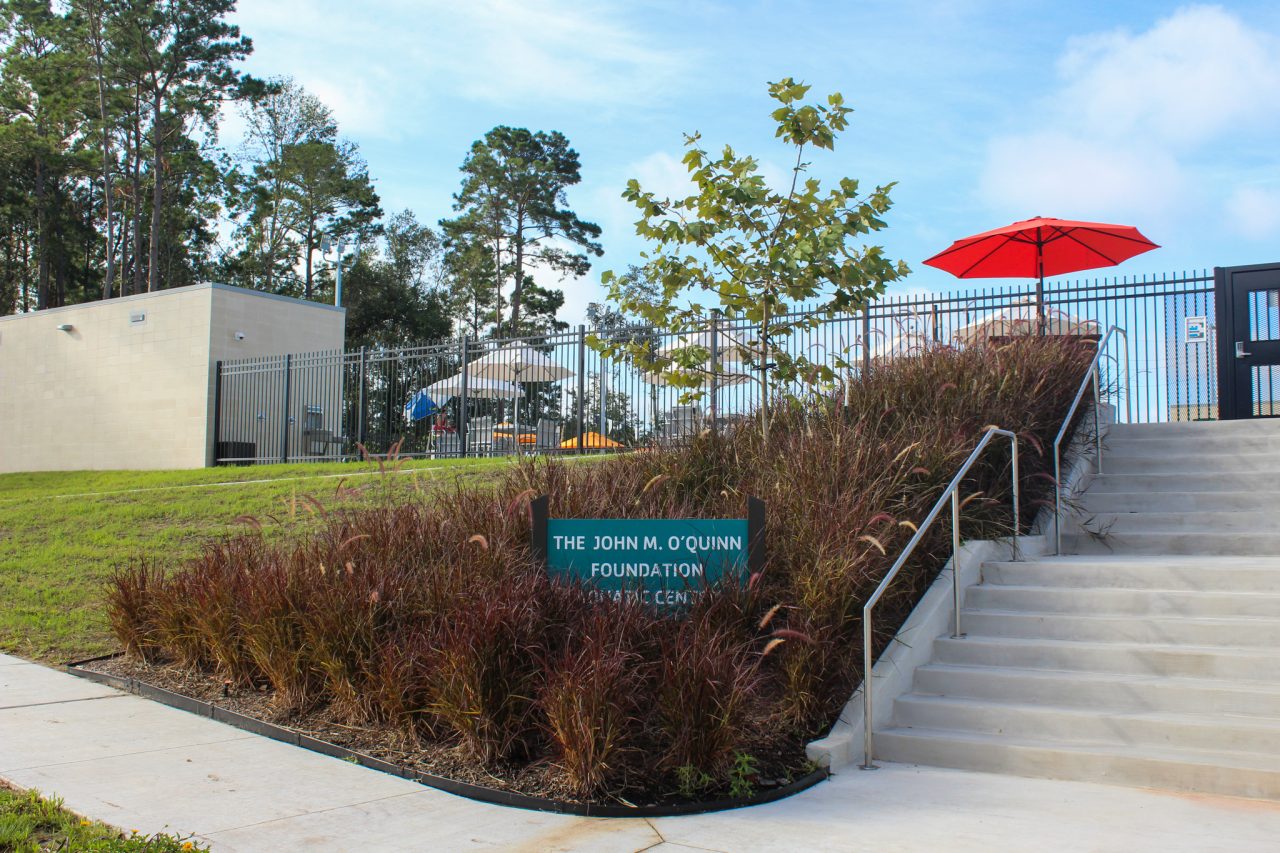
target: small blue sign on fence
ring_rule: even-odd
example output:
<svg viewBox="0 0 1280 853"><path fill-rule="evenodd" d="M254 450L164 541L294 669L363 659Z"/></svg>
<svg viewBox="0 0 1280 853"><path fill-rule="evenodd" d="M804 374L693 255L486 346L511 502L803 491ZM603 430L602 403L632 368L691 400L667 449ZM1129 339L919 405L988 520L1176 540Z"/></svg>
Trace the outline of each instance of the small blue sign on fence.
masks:
<svg viewBox="0 0 1280 853"><path fill-rule="evenodd" d="M730 577L743 584L763 560L763 503L751 498L747 519L547 519L547 501L544 495L533 502L534 546L552 577L579 582L612 598L634 597L662 611L677 612L687 609L703 592Z"/></svg>

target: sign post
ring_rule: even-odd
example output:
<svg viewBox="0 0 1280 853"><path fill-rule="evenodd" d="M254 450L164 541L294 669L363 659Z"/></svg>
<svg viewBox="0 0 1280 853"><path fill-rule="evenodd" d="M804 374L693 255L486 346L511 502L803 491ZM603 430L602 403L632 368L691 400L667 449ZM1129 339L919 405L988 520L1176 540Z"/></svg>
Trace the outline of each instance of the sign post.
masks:
<svg viewBox="0 0 1280 853"><path fill-rule="evenodd" d="M547 495L532 500L532 547L551 577L578 582L608 598L636 598L664 612L679 613L688 609L705 590L730 578L746 584L750 574L761 571L765 560L765 504L757 498L749 498L747 519L549 519Z"/></svg>

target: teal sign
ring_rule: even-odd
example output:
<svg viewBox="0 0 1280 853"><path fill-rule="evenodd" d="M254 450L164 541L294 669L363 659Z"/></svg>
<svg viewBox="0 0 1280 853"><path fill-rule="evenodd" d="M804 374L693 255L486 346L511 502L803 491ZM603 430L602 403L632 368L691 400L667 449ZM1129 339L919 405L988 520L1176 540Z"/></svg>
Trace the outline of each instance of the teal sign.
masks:
<svg viewBox="0 0 1280 853"><path fill-rule="evenodd" d="M762 557L763 525L763 504L758 506L759 521L742 519L550 519L542 515L546 506L544 497L535 502L534 543L552 577L577 581L615 599L631 595L660 609L678 611L689 607L704 590L731 576L745 583L749 573Z"/></svg>

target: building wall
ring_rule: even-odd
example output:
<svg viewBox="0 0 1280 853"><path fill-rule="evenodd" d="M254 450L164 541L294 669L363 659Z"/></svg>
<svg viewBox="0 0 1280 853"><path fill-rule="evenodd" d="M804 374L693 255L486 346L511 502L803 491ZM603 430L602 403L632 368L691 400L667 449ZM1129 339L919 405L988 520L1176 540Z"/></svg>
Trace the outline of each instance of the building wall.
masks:
<svg viewBox="0 0 1280 853"><path fill-rule="evenodd" d="M212 366L216 359L342 346L344 312L338 309L222 286L204 284L0 318L0 471L191 468L206 465L211 451ZM234 339L236 329L246 333L243 342Z"/></svg>

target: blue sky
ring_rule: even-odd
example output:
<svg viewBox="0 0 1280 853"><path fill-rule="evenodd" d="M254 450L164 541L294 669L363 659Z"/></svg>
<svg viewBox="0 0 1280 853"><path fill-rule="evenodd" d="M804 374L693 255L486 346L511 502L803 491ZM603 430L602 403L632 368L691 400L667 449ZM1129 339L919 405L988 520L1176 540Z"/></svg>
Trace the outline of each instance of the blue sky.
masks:
<svg viewBox="0 0 1280 853"><path fill-rule="evenodd" d="M788 75L812 84L816 95L839 90L856 112L834 153L817 152L812 171L823 178L856 177L867 185L896 180L895 207L878 241L915 270L902 289L945 290L957 280L919 263L958 237L1036 215L1133 223L1164 248L1127 262L1118 272L1136 274L1280 260L1280 4L1270 2L1193 5L1152 2L1060 2L963 0L811 2L596 2L592 0L390 0L356 3L322 0L242 0L235 18L257 47L247 69L261 76L290 75L333 107L343 135L359 143L388 212L410 207L426 223L450 215L461 162L471 142L498 123L564 132L583 158L583 181L569 196L580 216L603 226L606 253L583 280L565 282L567 319L578 322L587 302L600 297L599 272L635 261L644 244L633 234L633 210L618 197L628 177L664 194L683 191L682 133L697 130L713 149L726 142L761 159L766 175L784 176L787 152L774 142L765 84ZM225 127L223 143L235 147L236 121Z"/></svg>

